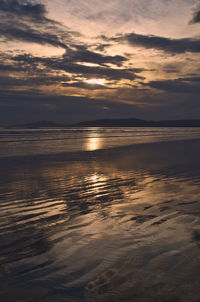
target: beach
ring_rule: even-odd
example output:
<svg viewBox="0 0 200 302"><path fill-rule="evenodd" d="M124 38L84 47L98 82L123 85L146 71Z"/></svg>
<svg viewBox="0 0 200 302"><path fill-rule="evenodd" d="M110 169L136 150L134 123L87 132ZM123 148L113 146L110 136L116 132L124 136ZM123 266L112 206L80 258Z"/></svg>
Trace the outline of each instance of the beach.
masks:
<svg viewBox="0 0 200 302"><path fill-rule="evenodd" d="M200 294L199 281L200 258L199 254L200 242L200 157L200 139L181 140L148 142L117 146L111 148L96 148L82 151L78 150L56 153L52 152L12 156L3 155L0 159L1 168L0 173L0 240L1 244L0 255L0 275L1 279L0 298L3 302L62 301L70 302L139 301L156 301L160 302L187 301L198 302Z"/></svg>

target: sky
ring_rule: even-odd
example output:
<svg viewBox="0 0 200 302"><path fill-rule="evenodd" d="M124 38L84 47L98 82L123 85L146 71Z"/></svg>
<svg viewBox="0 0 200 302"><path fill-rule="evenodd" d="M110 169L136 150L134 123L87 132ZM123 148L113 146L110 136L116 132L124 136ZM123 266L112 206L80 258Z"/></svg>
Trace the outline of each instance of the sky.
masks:
<svg viewBox="0 0 200 302"><path fill-rule="evenodd" d="M45 120L58 122L67 124L81 121L108 118L138 118L150 120L195 119L200 119L200 1L194 0L66 0L0 0L0 125L9 125L20 124Z"/></svg>

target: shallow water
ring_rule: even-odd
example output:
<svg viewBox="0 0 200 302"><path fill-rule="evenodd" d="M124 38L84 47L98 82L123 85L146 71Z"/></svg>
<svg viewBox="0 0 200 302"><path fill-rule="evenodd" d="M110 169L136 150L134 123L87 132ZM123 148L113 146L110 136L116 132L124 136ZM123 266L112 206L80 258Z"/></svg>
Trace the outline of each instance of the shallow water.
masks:
<svg viewBox="0 0 200 302"><path fill-rule="evenodd" d="M199 301L200 297L199 281L200 257L200 193L199 189L200 179L200 142L192 140L188 141L138 145L131 147L63 155L7 158L1 158L0 183L0 278L0 299L5 302L60 301L183 301Z"/></svg>
<svg viewBox="0 0 200 302"><path fill-rule="evenodd" d="M186 139L200 139L200 128L156 128L152 127L146 128L139 127L131 128L127 127L121 128L116 127L96 128L77 128L64 128L34 129L0 129L0 157L22 156L44 154L55 154L67 152L93 151L97 150L129 145L166 141L174 141Z"/></svg>

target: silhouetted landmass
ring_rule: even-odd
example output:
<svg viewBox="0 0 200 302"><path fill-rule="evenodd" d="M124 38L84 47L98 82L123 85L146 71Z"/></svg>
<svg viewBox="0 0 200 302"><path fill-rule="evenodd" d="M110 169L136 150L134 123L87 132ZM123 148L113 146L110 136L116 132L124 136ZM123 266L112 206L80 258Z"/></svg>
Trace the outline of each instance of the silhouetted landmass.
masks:
<svg viewBox="0 0 200 302"><path fill-rule="evenodd" d="M83 122L75 124L72 126L83 127L200 127L200 120L179 120L159 121L147 121L139 119L101 119L103 120L89 121Z"/></svg>
<svg viewBox="0 0 200 302"><path fill-rule="evenodd" d="M43 128L64 127L200 127L200 120L179 120L157 121L149 121L138 119L133 118L131 119L105 119L90 121L86 121L74 124L60 124L55 122L47 121L43 121L32 123L20 125L16 125L9 127L12 128Z"/></svg>

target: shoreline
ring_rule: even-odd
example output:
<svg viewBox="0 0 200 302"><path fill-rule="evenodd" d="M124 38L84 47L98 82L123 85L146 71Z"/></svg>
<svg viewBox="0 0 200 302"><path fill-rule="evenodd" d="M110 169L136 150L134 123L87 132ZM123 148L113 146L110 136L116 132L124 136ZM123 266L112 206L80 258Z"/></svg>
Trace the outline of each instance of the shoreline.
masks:
<svg viewBox="0 0 200 302"><path fill-rule="evenodd" d="M101 157L107 155L114 154L118 154L121 152L136 152L142 149L146 148L148 149L162 147L168 147L172 148L173 146L182 147L186 147L192 144L200 147L200 139L191 139L175 140L144 143L135 143L135 144L119 146L115 147L105 148L89 151L84 150L82 151L72 151L59 153L37 154L28 155L10 156L4 156L0 157L0 161L6 161L8 160L17 161L38 160L51 160L55 161L70 160L76 160L92 159L95 157Z"/></svg>
<svg viewBox="0 0 200 302"><path fill-rule="evenodd" d="M194 140L172 141L141 144L93 151L74 152L70 153L52 154L28 156L14 157L0 158L2 181L9 175L10 171L19 171L24 169L26 173L38 171L44 169L51 169L52 173L57 167L71 169L73 169L80 165L97 167L98 170L101 165L112 169L125 170L128 172L131 170L140 171L146 171L152 175L155 174L163 174L167 176L174 175L174 173L181 176L186 170L187 173L198 174L200 170L200 139L196 139Z"/></svg>
<svg viewBox="0 0 200 302"><path fill-rule="evenodd" d="M6 292L12 292L7 296L22 301L31 301L32 292L36 293L38 302L44 301L44 297L40 292L40 288L45 288L45 300L59 301L79 301L79 297L88 302L97 301L102 302L116 300L131 302L133 297L135 301L145 300L164 301L167 292L171 292L167 301L175 301L172 297L182 297L182 287L191 280L183 276L192 276L192 282L199 283L199 275L196 269L199 262L199 203L200 139L190 140L157 142L93 151L0 159L1 167L0 184L2 188L2 212L5 216L6 224L2 219L4 235L1 240L5 247L3 255L9 266L9 272L3 270ZM193 283L187 291L188 301L193 298L198 287ZM10 278L15 280L16 288L9 283ZM2 295L6 302L7 295L3 290ZM176 283L176 274L182 281ZM27 254L16 252L21 250ZM7 239L10 243L7 248Z"/></svg>

